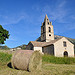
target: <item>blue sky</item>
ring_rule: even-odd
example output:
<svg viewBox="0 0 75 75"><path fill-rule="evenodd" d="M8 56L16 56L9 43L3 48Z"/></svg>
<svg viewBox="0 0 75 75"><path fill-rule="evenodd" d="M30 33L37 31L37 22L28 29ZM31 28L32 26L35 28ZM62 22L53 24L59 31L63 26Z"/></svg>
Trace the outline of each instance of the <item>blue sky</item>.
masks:
<svg viewBox="0 0 75 75"><path fill-rule="evenodd" d="M9 39L5 42L5 46L6 45L11 48L24 44L26 44L30 41L34 41L40 36L41 32L41 27L42 23L44 20L46 14L47 14L50 21L52 21L52 23L54 27L54 33L55 35L59 35L72 38L75 38L75 0L0 0L0 23L3 27L9 31L10 35Z"/></svg>

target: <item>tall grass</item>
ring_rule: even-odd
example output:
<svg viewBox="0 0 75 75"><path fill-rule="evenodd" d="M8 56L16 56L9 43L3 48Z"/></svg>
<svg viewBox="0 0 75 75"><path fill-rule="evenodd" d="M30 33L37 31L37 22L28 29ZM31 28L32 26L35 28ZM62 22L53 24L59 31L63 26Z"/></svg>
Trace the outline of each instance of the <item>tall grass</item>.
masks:
<svg viewBox="0 0 75 75"><path fill-rule="evenodd" d="M67 57L56 57L48 55L43 55L42 58L43 62L48 63L49 63L62 64L75 64L75 58Z"/></svg>
<svg viewBox="0 0 75 75"><path fill-rule="evenodd" d="M12 55L7 53L0 52L0 62L6 62L10 61Z"/></svg>

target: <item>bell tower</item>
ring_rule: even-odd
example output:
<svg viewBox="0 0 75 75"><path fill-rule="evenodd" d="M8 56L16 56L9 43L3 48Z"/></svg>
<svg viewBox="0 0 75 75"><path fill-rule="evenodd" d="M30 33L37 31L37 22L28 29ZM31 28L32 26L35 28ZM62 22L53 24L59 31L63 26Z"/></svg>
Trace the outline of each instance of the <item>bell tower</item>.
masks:
<svg viewBox="0 0 75 75"><path fill-rule="evenodd" d="M49 41L54 40L54 34L52 22L50 22L46 14L43 24L42 22L41 31L41 42L51 42Z"/></svg>

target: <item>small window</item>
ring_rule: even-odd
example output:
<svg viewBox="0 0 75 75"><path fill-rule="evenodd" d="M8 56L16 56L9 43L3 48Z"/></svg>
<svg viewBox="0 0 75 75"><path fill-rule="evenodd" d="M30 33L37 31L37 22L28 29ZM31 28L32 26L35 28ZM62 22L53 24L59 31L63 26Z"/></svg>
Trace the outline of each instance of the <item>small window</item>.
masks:
<svg viewBox="0 0 75 75"><path fill-rule="evenodd" d="M49 32L51 32L51 28L49 26Z"/></svg>
<svg viewBox="0 0 75 75"><path fill-rule="evenodd" d="M48 24L49 26L49 21Z"/></svg>
<svg viewBox="0 0 75 75"><path fill-rule="evenodd" d="M67 47L67 45L65 41L63 43L64 48L65 47Z"/></svg>
<svg viewBox="0 0 75 75"><path fill-rule="evenodd" d="M48 35L51 36L51 34Z"/></svg>

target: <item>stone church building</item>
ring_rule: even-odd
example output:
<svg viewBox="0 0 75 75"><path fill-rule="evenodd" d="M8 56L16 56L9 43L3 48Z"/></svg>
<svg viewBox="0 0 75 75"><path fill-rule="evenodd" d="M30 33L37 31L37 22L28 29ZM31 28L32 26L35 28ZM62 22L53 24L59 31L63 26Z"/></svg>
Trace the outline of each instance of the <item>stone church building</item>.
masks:
<svg viewBox="0 0 75 75"><path fill-rule="evenodd" d="M36 41L30 41L27 46L27 50L35 50L33 51L38 50L41 52L45 54L48 54L53 55L57 57L62 57L66 56L70 57L74 57L74 45L68 40L64 37L58 39L54 39L54 32L52 22L50 22L47 16L46 14L43 24L42 22L41 31L41 41L40 42Z"/></svg>

